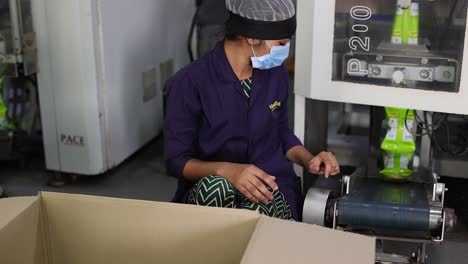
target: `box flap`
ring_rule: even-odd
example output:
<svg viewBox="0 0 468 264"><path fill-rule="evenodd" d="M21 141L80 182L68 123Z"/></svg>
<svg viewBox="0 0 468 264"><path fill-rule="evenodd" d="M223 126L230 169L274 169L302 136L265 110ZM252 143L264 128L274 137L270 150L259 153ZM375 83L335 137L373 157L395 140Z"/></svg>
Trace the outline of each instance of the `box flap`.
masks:
<svg viewBox="0 0 468 264"><path fill-rule="evenodd" d="M38 197L15 197L17 198L0 199L0 230L2 229L26 210L34 203L38 200Z"/></svg>
<svg viewBox="0 0 468 264"><path fill-rule="evenodd" d="M266 217L262 217L259 221L242 260L241 264L248 264L267 263L272 264L295 263L334 264L350 263L363 264L367 263L372 264L375 262L375 240L374 238L333 230L317 226L280 220Z"/></svg>
<svg viewBox="0 0 468 264"><path fill-rule="evenodd" d="M143 264L164 263L239 263L257 223L260 217L257 213L243 210L223 209L165 203L99 197L52 193L42 193L43 205L47 215L47 225L49 244L49 254L50 264L56 264L65 263L69 264L100 263L124 264L133 263Z"/></svg>
<svg viewBox="0 0 468 264"><path fill-rule="evenodd" d="M19 197L17 198L0 199L0 262L11 264L45 264L44 252L42 245L42 236L40 216L40 202L38 197Z"/></svg>

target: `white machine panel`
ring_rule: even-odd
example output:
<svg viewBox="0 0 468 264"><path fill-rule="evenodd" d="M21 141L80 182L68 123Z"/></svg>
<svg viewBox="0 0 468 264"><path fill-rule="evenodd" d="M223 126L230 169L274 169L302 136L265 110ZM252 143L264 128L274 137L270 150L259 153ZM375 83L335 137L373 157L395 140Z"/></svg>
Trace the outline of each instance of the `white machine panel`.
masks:
<svg viewBox="0 0 468 264"><path fill-rule="evenodd" d="M295 91L297 95L320 100L370 105L399 107L438 112L461 114L468 114L468 57L463 55L467 43L466 24L467 0L421 0L417 1L403 0L298 0L298 19ZM410 36L406 41L402 41L400 28ZM402 13L407 10L408 14L404 19Z"/></svg>
<svg viewBox="0 0 468 264"><path fill-rule="evenodd" d="M83 175L98 175L118 165L161 132L163 124L163 101L162 86L170 73L184 66L189 61L185 46L191 21L195 8L193 1L115 0L38 0L34 2L34 13L38 39L39 69L38 79L47 168L52 170Z"/></svg>

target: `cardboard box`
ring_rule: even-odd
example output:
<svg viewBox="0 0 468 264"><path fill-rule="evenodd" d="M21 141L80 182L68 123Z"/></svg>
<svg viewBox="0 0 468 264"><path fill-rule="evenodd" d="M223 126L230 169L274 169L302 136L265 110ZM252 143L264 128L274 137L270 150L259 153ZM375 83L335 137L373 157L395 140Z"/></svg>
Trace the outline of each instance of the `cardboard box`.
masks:
<svg viewBox="0 0 468 264"><path fill-rule="evenodd" d="M5 199L0 199L0 264L102 264L207 263L242 263L246 264L307 263L321 264L344 263L374 263L375 240L372 238L289 221L284 221L262 216L254 212L243 210L212 208L164 203L53 193L42 193L37 197L24 197Z"/></svg>

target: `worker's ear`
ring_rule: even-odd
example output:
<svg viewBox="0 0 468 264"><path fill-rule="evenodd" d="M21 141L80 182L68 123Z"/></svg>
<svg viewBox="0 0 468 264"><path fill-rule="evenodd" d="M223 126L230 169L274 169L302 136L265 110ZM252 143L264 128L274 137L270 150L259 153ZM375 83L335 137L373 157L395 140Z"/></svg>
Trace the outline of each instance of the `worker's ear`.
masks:
<svg viewBox="0 0 468 264"><path fill-rule="evenodd" d="M262 41L257 39L250 38L246 38L244 39L249 46L256 46L260 45Z"/></svg>

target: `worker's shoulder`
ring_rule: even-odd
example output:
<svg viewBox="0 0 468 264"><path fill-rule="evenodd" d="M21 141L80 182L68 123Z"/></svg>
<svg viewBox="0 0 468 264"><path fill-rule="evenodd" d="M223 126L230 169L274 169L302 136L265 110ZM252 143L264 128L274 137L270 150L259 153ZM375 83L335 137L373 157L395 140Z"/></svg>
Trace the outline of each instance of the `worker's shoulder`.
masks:
<svg viewBox="0 0 468 264"><path fill-rule="evenodd" d="M270 71L272 74L272 75L284 78L285 77L289 77L289 74L286 68L285 64L281 64L283 65L270 69Z"/></svg>
<svg viewBox="0 0 468 264"><path fill-rule="evenodd" d="M282 65L268 70L269 72L269 80L280 85L280 87L285 87L287 90L287 88L289 84L290 77L288 72L284 64Z"/></svg>

